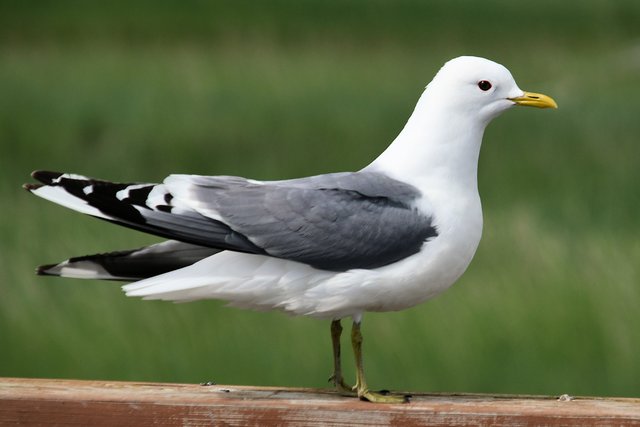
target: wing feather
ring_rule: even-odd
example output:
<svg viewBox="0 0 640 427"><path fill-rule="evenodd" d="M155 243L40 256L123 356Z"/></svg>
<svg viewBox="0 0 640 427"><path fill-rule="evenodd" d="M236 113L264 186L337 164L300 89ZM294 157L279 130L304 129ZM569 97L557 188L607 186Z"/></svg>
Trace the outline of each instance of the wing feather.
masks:
<svg viewBox="0 0 640 427"><path fill-rule="evenodd" d="M36 172L32 175L45 185L26 185L33 193L68 207L118 224L178 241L218 249L267 255L304 263L323 270L340 271L375 268L390 264L418 252L425 242L437 236L432 215L418 210L416 202L423 195L414 187L377 172L361 171L353 173L328 174L293 180L262 182L237 177L215 176L171 175L162 184L114 183L74 175L51 172Z"/></svg>

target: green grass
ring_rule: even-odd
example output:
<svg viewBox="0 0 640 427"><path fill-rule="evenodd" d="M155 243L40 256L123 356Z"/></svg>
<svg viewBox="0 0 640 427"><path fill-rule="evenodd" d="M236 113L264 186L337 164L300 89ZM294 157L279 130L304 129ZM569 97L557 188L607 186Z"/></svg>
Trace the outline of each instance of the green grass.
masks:
<svg viewBox="0 0 640 427"><path fill-rule="evenodd" d="M640 238L639 143L640 79L640 6L636 1L530 2L485 1L405 2L247 2L139 3L134 8L113 2L91 9L83 2L3 2L0 11L0 191L3 202L0 237L0 376L87 378L305 386L324 387L331 368L328 323L274 313L256 313L226 308L222 302L209 301L178 305L124 298L117 284L36 277L34 266L81 254L143 245L156 239L87 218L39 200L19 188L33 168L64 170L117 180L156 181L173 172L243 175L266 180L361 168L384 149L402 127L424 85L447 58L469 53L490 57L509 67L522 88L554 95L561 107L556 111L519 109L506 113L487 129L480 165L480 186L485 215L485 233L474 262L455 287L431 302L404 312L366 315L364 326L366 363L371 386L414 390L639 396L640 390ZM350 352L344 354L351 374Z"/></svg>

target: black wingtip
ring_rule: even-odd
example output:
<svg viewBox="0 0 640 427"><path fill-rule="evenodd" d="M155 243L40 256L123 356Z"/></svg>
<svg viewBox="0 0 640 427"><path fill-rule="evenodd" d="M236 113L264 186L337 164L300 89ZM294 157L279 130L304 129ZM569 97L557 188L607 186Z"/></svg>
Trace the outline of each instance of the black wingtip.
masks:
<svg viewBox="0 0 640 427"><path fill-rule="evenodd" d="M47 265L42 265L37 267L36 270L36 274L40 276L56 276L56 274L54 274L48 271L50 270L58 265L59 264L49 264Z"/></svg>
<svg viewBox="0 0 640 427"><path fill-rule="evenodd" d="M59 172L39 170L31 172L31 176L38 181L44 184L49 185L53 183L52 182L64 174Z"/></svg>
<svg viewBox="0 0 640 427"><path fill-rule="evenodd" d="M44 185L40 184L30 183L26 183L22 185L22 188L27 191L31 192L40 188Z"/></svg>

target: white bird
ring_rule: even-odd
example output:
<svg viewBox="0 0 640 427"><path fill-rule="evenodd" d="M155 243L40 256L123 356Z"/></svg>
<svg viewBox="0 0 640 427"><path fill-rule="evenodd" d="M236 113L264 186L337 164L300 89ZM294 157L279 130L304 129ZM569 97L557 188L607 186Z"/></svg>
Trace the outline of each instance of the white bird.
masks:
<svg viewBox="0 0 640 427"><path fill-rule="evenodd" d="M128 296L175 301L210 299L226 300L233 306L261 310L280 310L291 314L330 319L334 361L333 382L337 389L374 402L403 402L403 397L370 392L363 371L360 327L364 311L397 311L420 304L450 287L468 267L481 238L483 218L477 183L478 158L484 131L490 121L504 111L517 105L556 109L556 103L549 96L521 91L506 67L483 58L465 56L448 61L427 86L409 120L392 144L368 166L357 172L336 173L282 181L260 181L228 176L169 175L161 184L118 184L71 174L37 171L31 175L42 184L25 184L25 188L36 195L72 209L125 226L171 239L145 248L79 257L38 268L38 274L82 278L136 281L122 287ZM352 317L352 341L356 363L356 386L346 386L340 365L340 318Z"/></svg>

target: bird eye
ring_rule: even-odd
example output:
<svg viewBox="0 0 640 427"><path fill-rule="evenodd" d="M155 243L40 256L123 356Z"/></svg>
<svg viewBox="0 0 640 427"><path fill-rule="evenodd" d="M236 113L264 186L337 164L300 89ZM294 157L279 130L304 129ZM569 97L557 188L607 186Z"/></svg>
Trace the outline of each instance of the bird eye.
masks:
<svg viewBox="0 0 640 427"><path fill-rule="evenodd" d="M478 87L483 91L488 91L490 88L491 90L492 85L489 81L485 80L482 80L478 82Z"/></svg>

